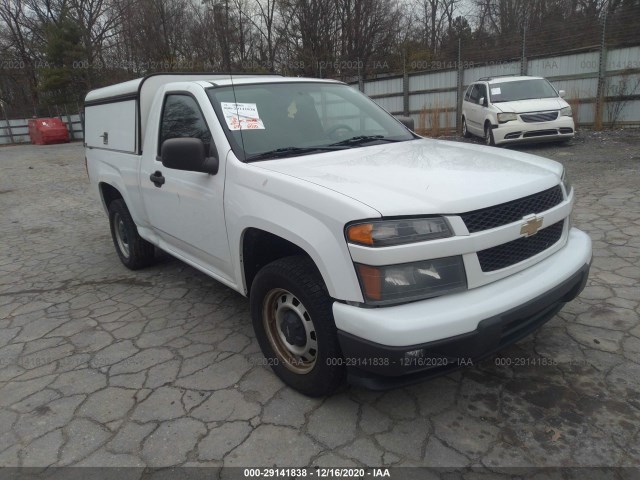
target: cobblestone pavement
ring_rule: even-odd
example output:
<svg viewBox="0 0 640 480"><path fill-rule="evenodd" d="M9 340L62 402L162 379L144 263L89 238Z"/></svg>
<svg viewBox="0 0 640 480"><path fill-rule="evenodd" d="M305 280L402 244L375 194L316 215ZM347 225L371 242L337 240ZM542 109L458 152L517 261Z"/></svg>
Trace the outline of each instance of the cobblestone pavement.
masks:
<svg viewBox="0 0 640 480"><path fill-rule="evenodd" d="M434 466L597 466L640 465L640 270L639 265L640 239L640 131L621 134L585 134L568 145L519 148L564 161L579 195L573 223L589 232L594 242L595 254L591 278L583 294L537 333L482 364L408 388L379 393L352 388L327 399L308 399L283 386L270 370L257 364L261 356L250 324L247 300L184 264L164 255L157 266L134 273L122 267L112 247L107 218L96 200L89 195L81 145L0 147L0 466L105 465L165 467L182 465L273 466L429 465Z"/></svg>

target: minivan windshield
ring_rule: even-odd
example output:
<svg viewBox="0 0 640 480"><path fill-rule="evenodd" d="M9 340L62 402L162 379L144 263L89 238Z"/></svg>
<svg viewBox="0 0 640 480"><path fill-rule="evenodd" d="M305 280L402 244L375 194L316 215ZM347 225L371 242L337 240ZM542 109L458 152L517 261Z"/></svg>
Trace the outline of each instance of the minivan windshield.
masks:
<svg viewBox="0 0 640 480"><path fill-rule="evenodd" d="M551 98L558 97L558 94L552 85L545 79L530 79L498 83L489 83L490 97L492 103L506 102L520 100L547 98Z"/></svg>
<svg viewBox="0 0 640 480"><path fill-rule="evenodd" d="M248 162L354 148L392 142L407 141L417 138L399 122L366 96L346 85L315 82L281 82L215 87L207 90L208 95L236 155L240 159Z"/></svg>

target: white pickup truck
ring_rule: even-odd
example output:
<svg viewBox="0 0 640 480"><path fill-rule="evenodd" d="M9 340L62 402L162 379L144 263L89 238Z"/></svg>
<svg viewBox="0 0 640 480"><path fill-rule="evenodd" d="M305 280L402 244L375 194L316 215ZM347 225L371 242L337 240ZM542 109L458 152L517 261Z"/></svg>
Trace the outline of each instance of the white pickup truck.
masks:
<svg viewBox="0 0 640 480"><path fill-rule="evenodd" d="M156 246L249 298L254 329L267 362L284 382L305 395L328 395L347 380L369 388L386 388L411 383L482 359L531 333L578 295L586 283L591 259L590 237L570 225L574 192L560 163L510 150L421 138L357 90L337 81L256 75L158 74L89 92L85 102L85 136L87 167L92 185L108 214L115 248L123 264L133 270L152 264Z"/></svg>

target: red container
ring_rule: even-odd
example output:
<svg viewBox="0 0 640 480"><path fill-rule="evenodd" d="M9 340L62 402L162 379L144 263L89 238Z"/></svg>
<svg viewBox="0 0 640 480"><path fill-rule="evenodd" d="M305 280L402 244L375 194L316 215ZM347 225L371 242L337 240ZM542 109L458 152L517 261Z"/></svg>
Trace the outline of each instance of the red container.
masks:
<svg viewBox="0 0 640 480"><path fill-rule="evenodd" d="M64 143L69 142L69 133L66 124L58 118L40 118L36 119L29 119L28 124L29 134L32 144L45 145L43 144Z"/></svg>

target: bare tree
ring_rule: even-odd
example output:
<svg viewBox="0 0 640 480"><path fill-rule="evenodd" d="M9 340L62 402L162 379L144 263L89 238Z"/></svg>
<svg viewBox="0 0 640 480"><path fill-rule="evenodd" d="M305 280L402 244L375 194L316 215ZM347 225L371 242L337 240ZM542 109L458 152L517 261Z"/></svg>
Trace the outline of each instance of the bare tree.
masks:
<svg viewBox="0 0 640 480"><path fill-rule="evenodd" d="M353 65L366 67L371 61L378 61L392 53L395 38L401 16L399 11L391 0L336 0L340 31L340 64L342 68L339 74L344 75L352 75L359 69Z"/></svg>
<svg viewBox="0 0 640 480"><path fill-rule="evenodd" d="M37 103L43 99L48 77L69 78L67 89L81 97L86 90L159 70L274 70L284 73L349 79L357 73L367 74L401 70L408 60L455 60L461 41L465 60L482 61L519 57L525 45L527 54L533 55L597 44L601 37L605 8L610 23L617 26L608 30L607 38L624 45L637 41L638 0L0 0L0 99L9 104ZM47 71L47 60L54 57L58 58L55 72ZM389 63L388 70L378 67L376 62ZM59 52L68 46L70 52Z"/></svg>
<svg viewBox="0 0 640 480"><path fill-rule="evenodd" d="M190 0L141 0L126 5L123 10L123 16L124 28L120 31L123 36L122 40L130 50L132 58L138 63L142 65L142 72L152 70L179 70L189 56L190 47L189 32L193 25L192 4Z"/></svg>
<svg viewBox="0 0 640 480"><path fill-rule="evenodd" d="M251 31L251 25L247 18L248 4L248 0L233 0L233 6L235 11L234 14L237 21L237 40L238 60L241 66L246 64L249 59L249 51L253 45Z"/></svg>
<svg viewBox="0 0 640 480"><path fill-rule="evenodd" d="M10 69L10 75L14 78L23 77L27 84L27 93L33 105L38 105L38 87L36 72L37 51L34 47L34 35L33 28L29 28L32 24L25 13L25 6L21 0L0 0L0 19L4 27L4 40L7 56L17 68Z"/></svg>
<svg viewBox="0 0 640 480"><path fill-rule="evenodd" d="M335 0L290 0L281 3L282 15L291 20L286 26L283 37L287 39L290 50L290 55L291 64L298 67L299 73L319 77L330 75L333 71L333 61L336 56L336 47L338 42L337 11L337 6Z"/></svg>
<svg viewBox="0 0 640 480"><path fill-rule="evenodd" d="M283 13L291 10L291 3L286 0L252 0L253 9L250 13L245 10L245 17L250 23L257 35L258 39L257 44L259 57L258 61L261 67L270 70L275 70L279 52L285 45L285 35L289 31L288 26L292 20L291 16ZM279 56L286 58L287 54Z"/></svg>
<svg viewBox="0 0 640 480"><path fill-rule="evenodd" d="M459 0L419 0L419 5L422 12L422 18L424 41L425 46L432 51L433 56L437 56L443 38L446 32L450 29L458 7Z"/></svg>

